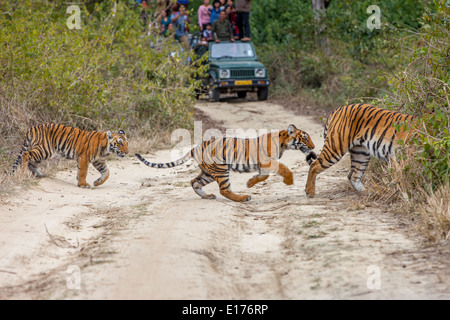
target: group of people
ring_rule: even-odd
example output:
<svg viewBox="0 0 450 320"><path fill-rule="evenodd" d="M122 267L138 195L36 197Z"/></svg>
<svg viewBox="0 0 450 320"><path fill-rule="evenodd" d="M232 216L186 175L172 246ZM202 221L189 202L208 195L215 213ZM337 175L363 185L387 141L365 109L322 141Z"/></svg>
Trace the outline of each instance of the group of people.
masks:
<svg viewBox="0 0 450 320"><path fill-rule="evenodd" d="M208 41L234 41L238 39L242 41L250 41L250 27L249 20L251 0L213 0L212 6L209 0L203 0L203 4L198 9L198 22L202 37L201 42ZM147 25L150 20L156 22L155 25L160 35L165 36L173 35L181 44L185 50L189 50L188 33L188 26L190 19L187 13L189 6L189 0L177 0L177 3L172 0L136 0L142 7L141 20L142 18ZM152 4L156 6L154 19L150 18L148 14L148 9Z"/></svg>
<svg viewBox="0 0 450 320"><path fill-rule="evenodd" d="M222 41L226 40L233 41L237 39L244 41L250 41L250 28L249 19L251 4L251 0L214 0L213 5L210 5L210 0L203 0L203 4L198 9L198 21L201 33L203 31L203 36L208 40Z"/></svg>
<svg viewBox="0 0 450 320"><path fill-rule="evenodd" d="M178 0L177 2L173 2L173 0L136 0L137 4L142 7L140 18L143 20L144 24L149 26L149 32L157 32L162 36L174 36L180 43L185 50L189 50L188 31L188 25L190 21L187 11L189 4L189 0ZM149 16L149 11L153 11L154 7L154 17ZM156 9L154 6L156 3Z"/></svg>

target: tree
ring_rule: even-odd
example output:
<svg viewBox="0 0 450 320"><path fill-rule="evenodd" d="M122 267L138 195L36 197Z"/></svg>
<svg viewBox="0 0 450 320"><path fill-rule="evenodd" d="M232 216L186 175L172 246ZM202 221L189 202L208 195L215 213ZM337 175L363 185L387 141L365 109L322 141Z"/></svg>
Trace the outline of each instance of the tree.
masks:
<svg viewBox="0 0 450 320"><path fill-rule="evenodd" d="M312 3L313 9L315 13L315 18L317 22L317 30L316 32L318 40L319 45L329 54L330 53L329 40L328 36L324 35L320 35L322 34L326 27L326 22L325 24L326 18L326 9L329 5L331 1L332 0L312 0Z"/></svg>
<svg viewBox="0 0 450 320"><path fill-rule="evenodd" d="M325 10L329 5L331 1L332 0L312 0L313 9L316 10Z"/></svg>

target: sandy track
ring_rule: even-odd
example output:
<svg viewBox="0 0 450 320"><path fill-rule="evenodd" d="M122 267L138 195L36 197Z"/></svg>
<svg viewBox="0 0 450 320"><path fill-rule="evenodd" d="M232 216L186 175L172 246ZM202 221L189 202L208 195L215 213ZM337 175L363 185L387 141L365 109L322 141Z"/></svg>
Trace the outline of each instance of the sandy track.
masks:
<svg viewBox="0 0 450 320"><path fill-rule="evenodd" d="M189 181L197 175L198 169L193 165L161 170L146 167L132 157L110 162L111 176L104 185L93 190L78 189L75 185L75 170L60 172L54 177L42 179L37 186L22 194L1 201L0 216L0 298L84 299L311 299L450 298L449 251L422 247L414 237L399 226L398 219L374 204L363 204L345 179L349 164L347 158L318 177L316 198L307 199L304 190L308 168L303 154L288 150L281 161L294 171L295 185L285 186L280 177L274 176L251 189L246 189L246 181L254 174L231 174L233 191L252 195L252 200L246 204L235 203L219 195L217 183L206 186L205 192L218 194L217 200L201 200L190 187ZM226 129L282 129L293 123L310 134L318 152L323 144L322 126L310 118L287 112L280 105L231 99L220 103L199 103L197 107L214 120L222 120ZM162 162L170 159L171 149L145 155L150 159ZM378 270L381 289L371 287ZM91 168L88 182L97 178Z"/></svg>

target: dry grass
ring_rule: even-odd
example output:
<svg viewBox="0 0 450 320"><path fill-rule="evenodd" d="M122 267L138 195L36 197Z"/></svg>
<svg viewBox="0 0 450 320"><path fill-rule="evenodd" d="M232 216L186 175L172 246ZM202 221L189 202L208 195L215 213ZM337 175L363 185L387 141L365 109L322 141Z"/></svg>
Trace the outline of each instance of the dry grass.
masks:
<svg viewBox="0 0 450 320"><path fill-rule="evenodd" d="M450 240L450 186L445 184L441 185L439 189L433 190L430 183L424 180L422 173L422 168L414 161L415 157L415 150L411 148L405 151L407 157L399 157L388 164L385 164L372 160L370 167L366 176L366 184L369 190L369 200L378 202L388 206L391 211L398 213L406 217L410 217L415 229L424 237L430 241L436 243L442 241Z"/></svg>
<svg viewBox="0 0 450 320"><path fill-rule="evenodd" d="M0 163L0 198L25 190L38 183L39 179L33 176L28 169L23 171L19 169L14 176L10 175L14 161L2 160ZM53 176L57 171L64 170L70 167L70 162L66 161L60 157L56 157L42 163L39 167L44 176Z"/></svg>
<svg viewBox="0 0 450 320"><path fill-rule="evenodd" d="M423 220L418 229L430 240L436 242L442 240L450 240L450 186L442 186L442 187L430 195L426 194L426 201L425 201L419 205L417 210Z"/></svg>

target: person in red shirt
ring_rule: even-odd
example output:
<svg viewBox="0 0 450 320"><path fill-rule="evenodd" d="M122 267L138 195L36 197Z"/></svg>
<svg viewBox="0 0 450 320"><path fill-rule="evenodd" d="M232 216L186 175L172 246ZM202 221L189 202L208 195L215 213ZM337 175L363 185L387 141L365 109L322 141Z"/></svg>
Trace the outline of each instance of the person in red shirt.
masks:
<svg viewBox="0 0 450 320"><path fill-rule="evenodd" d="M227 4L225 7L225 11L227 15L229 21L230 21L234 38L239 38L239 31L237 27L237 18L236 11L234 7L235 6L229 5Z"/></svg>

